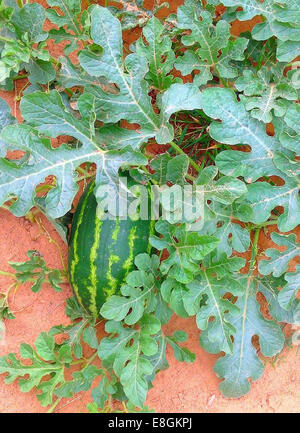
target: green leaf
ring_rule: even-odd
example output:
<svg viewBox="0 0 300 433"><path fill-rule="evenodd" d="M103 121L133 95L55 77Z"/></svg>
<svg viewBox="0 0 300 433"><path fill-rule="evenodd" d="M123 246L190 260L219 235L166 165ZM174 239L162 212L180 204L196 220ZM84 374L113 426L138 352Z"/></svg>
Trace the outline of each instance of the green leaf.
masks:
<svg viewBox="0 0 300 433"><path fill-rule="evenodd" d="M14 12L11 20L15 28L17 36L21 39L27 33L31 42L37 43L43 41L48 37L48 33L43 30L43 26L46 18L45 9L38 3L35 2L31 4L26 4L20 9Z"/></svg>
<svg viewBox="0 0 300 433"><path fill-rule="evenodd" d="M156 375L159 371L165 370L169 368L169 365L166 356L167 340L167 336L160 331L155 338L158 345L158 351L154 354L146 358L151 362L151 363L153 367L152 373L148 376L147 377L147 381L152 385L153 380L155 379Z"/></svg>
<svg viewBox="0 0 300 433"><path fill-rule="evenodd" d="M166 335L161 332L156 336L156 340L158 344L159 349L156 353L148 358L153 366L153 373L147 378L151 384L155 377L158 372L162 370L166 370L169 366L166 356L166 351L168 344L171 346L174 352L174 355L178 361L187 363L194 362L195 358L195 354L190 351L186 348L180 345L187 340L187 334L183 331L175 331L173 335Z"/></svg>
<svg viewBox="0 0 300 433"><path fill-rule="evenodd" d="M297 241L296 234L291 234L286 236L273 232L271 236L272 241L279 246L287 247L283 250L284 251L272 248L266 250L265 254L269 259L260 261L258 267L259 272L263 275L268 275L272 273L274 277L278 277L285 273L288 269L289 263L293 258L299 256L300 249L300 245Z"/></svg>
<svg viewBox="0 0 300 433"><path fill-rule="evenodd" d="M298 179L300 180L300 163L294 159L294 155L290 153L289 155L286 151L286 153L277 153L274 158L274 163L278 169L279 168L282 172L285 172L287 176Z"/></svg>
<svg viewBox="0 0 300 433"><path fill-rule="evenodd" d="M247 48L244 54L246 59L244 60L243 64L239 64L240 74L246 67L252 67L255 61L260 67L261 65L268 66L272 66L276 61L276 50L278 41L274 37L266 41L258 41L254 40L252 36L250 30L245 32L241 33L241 36L246 37L249 41ZM224 15L221 17L224 18Z"/></svg>
<svg viewBox="0 0 300 433"><path fill-rule="evenodd" d="M28 63L30 58L31 53L30 48L20 41L12 40L14 39L6 41L4 47L1 52L0 65L0 83L2 82L4 84L9 80L13 72L17 74L21 68L21 66L23 63Z"/></svg>
<svg viewBox="0 0 300 433"><path fill-rule="evenodd" d="M253 211L249 217L250 221L258 224L267 220L270 216L272 210L277 206L284 206L284 213L278 218L278 227L280 231L290 231L300 223L300 203L298 194L299 186L298 180L290 177L276 167L274 163L274 152L281 149L280 144L276 138L268 136L262 123L250 117L241 102L237 102L234 92L228 89L210 88L202 92L203 109L207 115L215 119L219 119L223 122L213 122L210 126L210 134L212 138L220 142L231 145L246 144L251 146L251 152L231 150L220 152L216 159L216 164L222 173L232 176L243 176L249 185L245 200L251 207ZM274 176L278 176L285 181L284 186L273 186L265 182L252 183L263 176ZM217 99L219 104L214 104Z"/></svg>
<svg viewBox="0 0 300 433"><path fill-rule="evenodd" d="M56 72L51 62L48 62L43 60L35 59L31 59L29 63L26 67L26 69L29 73L29 78L30 82L34 84L37 83L42 84L46 84L51 81L55 79Z"/></svg>
<svg viewBox="0 0 300 433"><path fill-rule="evenodd" d="M114 382L109 380L107 376L103 375L100 382L97 387L92 390L91 394L94 401L99 408L103 409L108 399L110 394L115 394L119 388L117 387L121 388L121 386L119 382L114 383ZM118 396L118 400L123 400L125 399L120 396Z"/></svg>
<svg viewBox="0 0 300 433"><path fill-rule="evenodd" d="M198 328L204 331L208 327L210 318L214 318L213 322L210 322L208 333L208 338L213 344L217 343L220 349L227 353L233 353L233 346L232 337L237 332L228 317L239 315L239 309L231 300L224 298L225 293L230 293L234 296L240 296L243 292L243 288L237 280L233 272L240 269L243 263L233 261L224 256L220 260L205 261L204 265L206 270L201 270L194 280L187 285L188 293L184 295L183 301L185 308L190 315L196 314L196 320ZM201 300L205 301L200 305ZM232 271L229 274L228 270Z"/></svg>
<svg viewBox="0 0 300 433"><path fill-rule="evenodd" d="M97 349L98 347L98 340L95 328L93 326L89 326L83 330L83 341L88 344L91 348Z"/></svg>
<svg viewBox="0 0 300 433"><path fill-rule="evenodd" d="M262 67L256 74L251 70L247 69L243 71L243 77L239 77L235 84L236 88L241 92L243 92L245 96L242 100L245 104L246 110L251 112L251 116L265 123L270 123L273 119L273 114L278 117L284 116L289 105L289 101L295 101L298 99L297 92L294 88L292 83L284 77L283 73L286 66L281 64L278 64L271 69Z"/></svg>
<svg viewBox="0 0 300 433"><path fill-rule="evenodd" d="M168 276L161 286L161 294L163 299L176 314L181 317L186 318L189 316L184 305L183 300L187 290L185 285L174 278ZM196 268L195 271L196 273Z"/></svg>
<svg viewBox="0 0 300 433"><path fill-rule="evenodd" d="M215 249L219 241L216 238L208 236L201 236L194 232L187 232L185 225L173 226L166 221L158 221L156 224L156 231L164 236L161 239L153 235L149 240L152 246L161 251L162 250L167 249L169 253L169 258L163 261L160 268L163 274L168 274L169 277L174 278L179 282L185 284L193 280L194 272L198 270L200 261L208 254Z"/></svg>
<svg viewBox="0 0 300 433"><path fill-rule="evenodd" d="M180 29L187 30L191 30L191 34L182 37L183 45L190 46L197 44L200 48L196 50L187 50L182 57L178 57L175 63L175 67L184 75L187 75L198 69L200 74L195 74L194 83L198 85L203 85L214 78L211 69L214 68L217 74L224 78L235 78L238 74L238 70L233 61L240 61L244 60L244 52L248 44L248 40L244 38L239 38L234 41L230 41L230 26L226 21L220 20L215 27L212 23L212 17L210 13L206 11L201 11L199 15L193 14L187 5L178 7L177 24Z"/></svg>
<svg viewBox="0 0 300 433"><path fill-rule="evenodd" d="M294 152L298 155L300 155L300 128L298 124L298 120L300 115L300 106L296 104L291 104L288 109L284 119L285 123L288 125L289 129L286 129L281 132L280 139L281 142L284 147Z"/></svg>
<svg viewBox="0 0 300 433"><path fill-rule="evenodd" d="M22 358L31 360L31 364L24 365L21 361L17 359L14 353L11 353L7 356L0 357L0 374L5 373L9 373L5 378L5 383L11 383L18 379L19 387L22 392L30 392L35 386L39 392L37 396L42 406L46 406L52 403L53 395L56 388L65 381L64 376L64 364L71 361L70 352L64 350L64 356L60 358L57 354L53 337L43 332L36 340L35 345L36 351L30 345L23 343L20 346L20 354ZM60 346L59 353L62 353L64 346ZM27 375L26 379L22 378ZM45 361L52 361L50 363Z"/></svg>
<svg viewBox="0 0 300 433"><path fill-rule="evenodd" d="M201 107L201 95L198 89L191 85L174 84L164 94L162 100L161 114L157 115L153 110L149 95L149 87L144 79L148 71L148 65L145 58L135 53L128 55L123 62L121 23L112 15L108 9L98 6L94 6L91 11L92 26L91 35L94 42L102 47L103 52L97 53L90 50L80 51L79 58L81 65L89 74L97 77L102 76L119 87L119 93L106 92L100 87L86 86L86 91L94 95L95 99L97 118L106 123L115 123L122 118L132 123L139 123L143 134L155 136L158 143L163 144L167 143L173 139L174 135L173 129L168 121L173 113L184 109L189 110ZM111 127L112 132L115 127Z"/></svg>
<svg viewBox="0 0 300 433"><path fill-rule="evenodd" d="M126 279L126 283L120 288L121 296L112 295L109 299L101 308L101 315L105 318L111 320L120 321L124 320L127 325L132 325L138 322L142 317L145 311L149 313L155 310L157 303L156 295L153 291L159 287L159 283L155 279L155 277L158 273L159 259L155 254L151 257L147 254L139 254L135 259L135 263L138 270L130 272Z"/></svg>
<svg viewBox="0 0 300 433"><path fill-rule="evenodd" d="M300 12L299 3L295 1L285 0L264 0L263 4L258 0L223 0L222 2L224 6L235 7L242 7L242 10L237 12L237 18L241 21L249 20L258 15L262 15L264 18L264 22L255 25L252 31L253 38L257 40L265 40L274 36L283 41L289 40L296 41L300 41L300 27L299 22Z"/></svg>
<svg viewBox="0 0 300 433"><path fill-rule="evenodd" d="M300 289L300 265L296 265L296 271L285 274L285 279L287 282L279 293L278 299L280 306L286 310L291 310L297 298L297 295ZM298 302L299 304L299 299Z"/></svg>
<svg viewBox="0 0 300 433"><path fill-rule="evenodd" d="M66 108L60 95L57 91L53 90L47 94L43 92L37 92L23 97L20 105L21 109L22 115L31 125L36 126L41 133L52 137L56 137L63 134L68 134L78 139L84 144L91 143L93 134L93 123L89 119L84 117L85 113L81 113L83 117L79 120L72 115ZM78 103L87 101L87 95L83 99L80 98ZM93 109L93 99L89 97L91 105L89 109Z"/></svg>
<svg viewBox="0 0 300 433"><path fill-rule="evenodd" d="M203 169L195 182L197 186L202 186L202 191L204 203L203 226L198 233L212 235L218 238L220 241L217 247L218 255L224 252L230 257L232 253L232 248L239 252L244 252L249 248L250 242L249 232L233 220L236 219L235 212L236 207L234 203L237 199L243 196L247 193L247 188L241 180L228 176L219 176L216 166L210 166ZM249 209L247 209L247 214L249 217ZM218 175L219 179L215 180Z"/></svg>
<svg viewBox="0 0 300 433"><path fill-rule="evenodd" d="M220 177L216 180L218 173L218 169L214 166L210 166L204 168L199 175L195 182L196 185L203 186L202 192L205 203L207 204L208 201L218 202L226 205L231 204L236 200L247 193L247 188L245 184L240 180L233 177L227 176Z"/></svg>
<svg viewBox="0 0 300 433"><path fill-rule="evenodd" d="M29 282L31 286L31 290L35 293L41 291L43 283L49 283L56 292L60 292L62 289L60 285L63 283L62 274L58 269L48 268L46 264L44 259L38 251L34 250L29 250L27 253L29 260L22 262L9 262L9 264L12 268L16 270L15 276L17 283L24 284Z"/></svg>
<svg viewBox="0 0 300 433"><path fill-rule="evenodd" d="M169 36L164 32L164 27L156 17L152 17L143 29L143 35L147 43L144 42L142 37L138 39L134 48L137 54L146 58L149 64L149 72L147 73L145 78L149 81L151 85L160 90L168 89L172 84L181 80L174 78L170 73L173 68L175 58L175 54L172 48L172 42Z"/></svg>
<svg viewBox="0 0 300 433"><path fill-rule="evenodd" d="M10 124L14 124L16 121L15 117L12 116L10 107L6 101L4 99L0 98L0 131L6 126ZM0 139L0 156L5 156L6 154L6 145L4 141Z"/></svg>
<svg viewBox="0 0 300 433"><path fill-rule="evenodd" d="M81 11L81 1L77 0L50 0L46 2L53 8L46 9L46 15L48 19L59 27L59 29L51 29L49 32L49 39L54 39L56 43L68 40L71 42L65 46L65 54L68 55L76 49L78 49L78 41L88 39L87 35L84 34L84 30L80 25L79 18ZM54 6L59 8L62 13L58 13Z"/></svg>
<svg viewBox="0 0 300 433"><path fill-rule="evenodd" d="M220 378L224 379L219 386L223 395L228 398L238 398L248 393L250 389L250 385L249 378L255 381L261 377L264 371L264 365L257 355L257 351L253 345L252 339L255 334L259 337L260 350L264 356L271 357L279 353L282 349L284 345L284 336L279 325L273 321L265 319L260 312L260 306L256 299L256 291L252 276L241 276L240 281L244 288L244 294L239 296L236 306L240 312L237 316L231 318L231 323L236 329L233 354L228 354L218 359L216 364L214 370Z"/></svg>
<svg viewBox="0 0 300 433"><path fill-rule="evenodd" d="M283 277L277 278L271 276L267 276L262 278L254 278L257 285L257 289L263 294L267 302L270 315L278 322L282 322L285 323L294 324L298 321L300 308L299 309L300 304L299 300L290 299L288 312L281 304L281 299L284 300L285 296L281 298L280 293L284 291L286 282ZM288 306L284 304L284 307Z"/></svg>
<svg viewBox="0 0 300 433"><path fill-rule="evenodd" d="M73 379L72 381L67 381L60 386L55 390L55 395L61 398L69 398L73 396L73 395L82 391L88 391L90 388L95 378L104 373L101 369L99 369L94 365L89 365L80 370L81 371L76 371L72 373Z"/></svg>
<svg viewBox="0 0 300 433"><path fill-rule="evenodd" d="M196 357L197 356L186 348L184 348L178 344L184 342L187 340L188 336L185 332L186 331L180 331L178 330L174 332L173 336L166 336L166 340L167 342L172 348L174 352L174 355L177 360L181 362L185 362L190 363L195 361Z"/></svg>
<svg viewBox="0 0 300 433"><path fill-rule="evenodd" d="M78 303L75 297L71 297L66 299L66 315L73 321L79 318L89 318L89 317L85 310L82 309Z"/></svg>
<svg viewBox="0 0 300 433"><path fill-rule="evenodd" d="M110 320L120 321L124 319L124 322L129 325L132 325L140 320L146 308L149 312L147 305L151 304L151 311L155 308L154 296L155 280L152 274L148 275L145 271L133 271L126 277L126 284L122 286L120 290L122 296L113 295L102 307L100 312L103 317Z"/></svg>
<svg viewBox="0 0 300 433"><path fill-rule="evenodd" d="M172 158L170 159L167 165L167 167L166 180L171 182L174 184L182 185L186 184L186 182L185 177L188 171L189 165L189 159L187 155L179 155Z"/></svg>
<svg viewBox="0 0 300 433"><path fill-rule="evenodd" d="M10 20L15 8L12 6L17 6L15 5L6 4L8 3L3 1L5 0L1 0L0 3L0 24L4 26L9 26L10 24Z"/></svg>
<svg viewBox="0 0 300 433"><path fill-rule="evenodd" d="M4 159L0 160L2 175L0 179L0 203L4 202L12 195L16 194L18 198L11 207L11 211L16 215L20 216L26 214L34 204L35 188L39 183L43 182L46 176L51 175L56 176L57 186L48 193L45 204L46 210L50 217L57 218L63 215L71 208L71 204L78 189L75 170L79 165L85 162L93 162L97 164L97 172L96 183L118 182L118 169L123 165L145 164L147 160L144 156L126 147L118 151L105 151L100 148L94 135L93 119L84 118L80 119L75 117L66 109L60 96L57 91L52 91L48 94L39 92L24 96L21 103L23 116L42 133L55 138L60 135L70 135L82 142L82 147L74 148L64 144L55 149L51 147L50 140L39 136L38 132L27 125L9 126L4 129L1 134L2 139L8 144L30 153L32 159L26 164L17 166L10 161ZM79 99L78 103L84 117L84 109L93 110L92 100L86 95L82 95Z"/></svg>
<svg viewBox="0 0 300 433"><path fill-rule="evenodd" d="M296 58L300 55L300 50L299 41L278 41L277 56L278 61L283 62L289 62Z"/></svg>
<svg viewBox="0 0 300 433"><path fill-rule="evenodd" d="M59 60L60 64L60 68L57 73L57 77L56 78L58 83L64 88L68 88L76 86L84 86L88 84L93 84L96 86L106 85L108 84L104 78L100 77L95 77L88 75L79 65L74 65L68 57L60 57Z"/></svg>
<svg viewBox="0 0 300 433"><path fill-rule="evenodd" d="M0 293L0 342L4 339L5 333L5 327L3 319L9 319L7 320L15 319L15 317L12 311L11 312L11 307L8 300L8 293Z"/></svg>
<svg viewBox="0 0 300 433"><path fill-rule="evenodd" d="M151 169L156 171L152 174L152 178L160 185L162 185L166 184L168 163L171 161L171 157L168 152L163 154L160 154L155 156L155 158L151 161L150 165Z"/></svg>
<svg viewBox="0 0 300 433"><path fill-rule="evenodd" d="M200 233L211 235L219 239L219 243L217 247L217 254L226 253L227 256L231 256L233 251L234 250L241 253L247 251L250 245L250 236L249 231L237 222L234 221L237 219L235 206L227 205L220 203L214 203L214 202L207 205L208 211L205 216L205 219L203 227ZM247 209L246 215L251 214L251 210Z"/></svg>
<svg viewBox="0 0 300 433"><path fill-rule="evenodd" d="M121 0L117 0L113 3L118 3L119 8L112 6L108 7L111 12L118 18L120 19L122 26L122 30L129 30L133 29L137 27L143 27L151 17L163 7L169 7L168 2L164 2L159 5L156 5L152 11L144 7L144 0L127 0L125 1Z"/></svg>
<svg viewBox="0 0 300 433"><path fill-rule="evenodd" d="M49 333L54 336L59 334L63 334L68 335L69 339L65 341L65 345L69 346L72 352L77 359L81 359L83 355L83 351L81 337L85 334L83 340L93 348L97 348L97 339L94 327L95 323L95 319L88 315L85 311L81 309L75 297L71 297L66 300L66 315L71 319L73 323L67 326L61 325L52 327ZM82 319L78 321L75 319Z"/></svg>
<svg viewBox="0 0 300 433"><path fill-rule="evenodd" d="M100 359L111 362L116 375L119 377L125 393L128 399L136 406L142 407L145 401L148 389L148 384L146 378L153 372L153 367L150 361L145 357L154 355L158 350L157 343L153 337L160 329L160 323L155 317L150 315L145 317L139 322L140 328L138 329L124 327L120 322L109 321L106 323L105 330L112 335L103 339L99 345L98 352Z"/></svg>
<svg viewBox="0 0 300 433"><path fill-rule="evenodd" d="M60 334L64 334L68 336L68 340L65 341L65 345L68 346L76 358L79 359L83 357L83 351L81 337L83 337L83 340L93 348L97 348L96 340L97 338L93 329L94 322L92 318L87 316L83 316L82 320L75 322L70 325L65 326L61 325L52 327L49 333L53 336Z"/></svg>

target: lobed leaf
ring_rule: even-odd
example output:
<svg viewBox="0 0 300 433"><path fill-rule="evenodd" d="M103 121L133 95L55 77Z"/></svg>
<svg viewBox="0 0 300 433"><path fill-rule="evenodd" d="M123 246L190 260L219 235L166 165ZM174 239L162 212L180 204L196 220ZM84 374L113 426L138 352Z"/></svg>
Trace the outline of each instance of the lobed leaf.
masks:
<svg viewBox="0 0 300 433"><path fill-rule="evenodd" d="M173 226L166 221L158 221L156 224L156 228L157 232L162 234L163 238L152 236L149 240L152 246L161 251L162 250L167 249L169 253L169 258L163 261L160 268L163 274L168 274L169 277L174 278L180 283L186 284L192 280L195 272L198 270L200 260L201 260L208 254L215 249L219 241L213 237L203 235L201 236L194 232L189 232L185 230L185 225Z"/></svg>
<svg viewBox="0 0 300 433"><path fill-rule="evenodd" d="M275 152L281 149L280 143L273 137L268 136L262 123L250 117L241 102L237 102L235 94L230 89L210 88L202 92L203 109L207 115L215 119L219 119L223 122L213 122L210 126L210 134L215 140L231 145L242 144L251 145L251 152L230 150L221 152L216 159L216 164L222 173L232 176L243 176L249 185L245 201L253 209L249 217L250 222L261 223L269 218L272 210L277 206L284 206L284 213L278 218L278 228L282 231L290 231L300 223L299 179L288 176L274 165ZM282 186L273 186L266 182L252 183L263 176L274 176L279 176L286 183ZM217 99L218 104L214 103Z"/></svg>
<svg viewBox="0 0 300 433"><path fill-rule="evenodd" d="M291 234L286 236L273 232L271 236L272 241L278 245L286 247L284 251L272 248L265 251L266 255L269 259L260 261L258 266L259 272L263 275L268 275L272 273L274 277L278 277L285 273L288 269L289 263L294 257L298 257L300 252L300 244L296 240L296 234Z"/></svg>
<svg viewBox="0 0 300 433"><path fill-rule="evenodd" d="M297 92L293 85L283 74L286 65L278 64L271 69L262 67L256 74L251 70L247 69L243 71L243 76L237 79L235 85L238 90L244 93L243 101L247 111L251 111L251 116L265 123L271 123L273 119L273 115L280 117L284 116L289 106L289 101L296 101L298 97Z"/></svg>
<svg viewBox="0 0 300 433"><path fill-rule="evenodd" d="M107 332L112 336L102 339L98 349L99 357L104 361L108 360L112 362L115 373L119 377L125 393L127 397L135 406L142 407L146 398L148 387L146 377L152 373L153 367L151 363L147 357L155 354L158 350L157 343L153 337L160 329L160 322L153 316L148 315L143 317L139 323L140 329L129 328L125 328L120 322L108 321L105 328Z"/></svg>
<svg viewBox="0 0 300 433"><path fill-rule="evenodd" d="M71 135L83 144L76 149L64 144L55 149L51 147L50 140L39 136L38 132L28 125L20 124L15 127L9 126L2 130L1 136L3 140L11 146L29 152L31 157L27 164L18 166L11 161L4 159L0 160L1 175L0 180L0 202L3 203L13 195L19 199L11 205L11 211L18 216L26 214L34 204L35 187L50 175L56 176L56 186L48 193L45 203L46 210L50 217L56 218L62 216L69 210L78 188L76 182L75 169L84 162L92 162L97 164L96 184L110 182L114 183L118 177L118 169L127 164L143 164L147 162L144 156L126 147L118 151L105 151L101 149L94 134L93 117L90 119L85 116L85 110L92 110L94 100L86 94L81 97L78 102L82 115L82 119L75 118L66 108L58 92L53 89L49 94L38 92L25 96L22 100L21 107L23 116L42 133L55 138L60 135Z"/></svg>
<svg viewBox="0 0 300 433"><path fill-rule="evenodd" d="M199 14L193 13L189 8L188 4L178 8L177 21L178 27L183 30L191 30L191 34L182 37L183 44L187 46L193 46L196 44L201 48L185 51L183 57L178 57L175 63L175 67L184 75L187 75L198 69L200 73L195 75L194 82L198 86L203 85L213 78L212 69L223 78L233 78L238 75L238 71L233 61L239 61L244 60L244 52L248 44L248 40L244 38L239 38L234 41L230 40L230 26L226 21L221 20L214 26L212 22L212 15L208 12L199 10Z"/></svg>
<svg viewBox="0 0 300 433"><path fill-rule="evenodd" d="M257 351L253 345L252 339L255 334L259 337L260 350L264 356L271 357L277 354L282 350L284 343L284 336L279 325L273 321L265 319L260 312L260 306L256 299L256 295L255 284L251 276L241 276L240 281L244 288L244 294L239 296L236 306L240 312L230 320L236 329L234 341L233 353L219 358L214 368L214 370L220 378L224 379L219 386L222 393L225 397L232 398L238 398L249 392L250 388L249 378L255 381L261 377L264 371L264 365L257 355Z"/></svg>
<svg viewBox="0 0 300 433"><path fill-rule="evenodd" d="M170 73L173 68L175 60L175 54L172 48L172 43L171 39L164 30L164 27L156 17L152 17L143 29L143 35L147 43L144 42L142 37L138 39L134 48L137 54L146 58L149 65L149 72L147 73L145 78L149 81L151 85L160 90L168 89L172 84L181 80L177 78L176 80Z"/></svg>
<svg viewBox="0 0 300 433"><path fill-rule="evenodd" d="M31 365L24 365L21 361L17 359L14 353L4 356L0 358L0 374L4 373L8 373L5 379L5 383L11 383L18 379L21 392L30 392L35 386L39 392L37 396L42 406L46 406L52 403L53 395L56 388L65 381L64 376L64 363L70 363L72 359L70 351L65 345L61 346L57 353L55 346L54 339L50 334L43 332L37 338L35 342L35 351L30 345L23 343L20 346L20 354L22 358L31 360Z"/></svg>
<svg viewBox="0 0 300 433"><path fill-rule="evenodd" d="M299 299L296 297L300 289L300 265L296 265L296 271L285 274L285 279L287 283L278 294L278 301L281 307L288 311L290 311L296 303L299 304Z"/></svg>
<svg viewBox="0 0 300 433"><path fill-rule="evenodd" d="M155 136L157 143L165 144L172 140L174 136L173 129L168 121L172 113L185 109L190 110L201 107L201 96L199 90L195 86L188 84L184 85L175 84L163 95L162 102L161 114L157 115L153 110L149 95L149 87L144 78L148 72L148 64L145 58L135 53L128 55L123 62L122 34L120 22L111 13L108 9L98 6L91 10L91 35L94 42L103 48L99 54L86 50L80 51L79 58L82 67L91 75L97 77L104 77L110 82L114 83L119 89L118 93L107 93L100 87L86 86L86 91L94 95L97 118L106 123L115 123L122 118L132 123L138 123L141 127L142 134Z"/></svg>

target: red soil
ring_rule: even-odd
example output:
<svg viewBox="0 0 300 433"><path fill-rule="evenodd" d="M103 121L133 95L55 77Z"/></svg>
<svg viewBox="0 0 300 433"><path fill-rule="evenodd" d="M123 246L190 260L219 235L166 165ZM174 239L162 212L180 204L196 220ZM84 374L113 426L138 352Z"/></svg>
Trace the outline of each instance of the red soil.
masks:
<svg viewBox="0 0 300 433"><path fill-rule="evenodd" d="M218 389L219 380L212 370L218 356L208 354L199 346L198 339L200 333L193 319L173 318L165 328L166 334L182 328L190 335L186 346L198 356L194 364L184 364L175 360L169 348L168 353L169 369L158 374L154 382L154 388L150 390L146 404L157 412L275 412L299 412L300 406L300 363L296 348L286 349L273 366L268 361L264 377L257 382L253 383L249 394L237 400L225 399ZM21 342L32 344L42 331L47 331L53 326L59 324L69 324L69 319L64 315L65 299L71 296L71 288L66 284L61 293L57 293L47 286L38 294L33 294L27 286L21 287L11 301L17 319L5 321L6 329L6 339L0 346L0 356L12 352L17 352ZM62 268L58 247L49 238L46 232L41 231L38 225L24 218L17 218L4 209L0 209L0 270L11 271L7 261L22 261L27 259L27 250L34 249L41 253L50 267ZM0 376L0 412L45 412L47 409L41 407L33 391L26 394L21 393L16 383L9 385L4 385L4 377ZM61 400L54 412L86 412L85 405L91 401L90 393L82 392L74 398ZM40 220L52 239L56 241L62 250L65 262L68 250L46 218L39 215ZM18 115L18 105L14 99L25 83L18 80L15 92L6 93L0 92L0 97L4 98L11 104L13 115ZM261 235L259 246L262 251L272 244L268 235ZM10 283L8 277L0 277L0 291L5 291ZM50 47L52 52L57 57L61 52L61 46ZM172 0L172 11L176 10L176 6L183 2ZM104 335L103 326L100 324L99 337ZM130 39L136 37L134 30L130 35ZM234 33L238 33L240 29L235 25ZM242 29L249 28L249 23L245 23Z"/></svg>

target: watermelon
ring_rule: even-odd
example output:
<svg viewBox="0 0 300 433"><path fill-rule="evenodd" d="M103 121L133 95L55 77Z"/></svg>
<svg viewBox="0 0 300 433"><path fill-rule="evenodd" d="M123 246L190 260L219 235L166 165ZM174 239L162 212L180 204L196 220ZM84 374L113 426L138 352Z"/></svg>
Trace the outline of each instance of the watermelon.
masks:
<svg viewBox="0 0 300 433"><path fill-rule="evenodd" d="M73 218L69 246L68 265L70 282L75 295L80 305L90 314L95 317L99 316L100 308L109 297L118 293L120 288L125 281L128 273L134 269L134 259L140 253L150 252L149 238L154 232L155 220L122 220L118 218L114 220L100 220L96 214L97 204L95 196L93 192L95 184L93 180L87 187L81 197Z"/></svg>

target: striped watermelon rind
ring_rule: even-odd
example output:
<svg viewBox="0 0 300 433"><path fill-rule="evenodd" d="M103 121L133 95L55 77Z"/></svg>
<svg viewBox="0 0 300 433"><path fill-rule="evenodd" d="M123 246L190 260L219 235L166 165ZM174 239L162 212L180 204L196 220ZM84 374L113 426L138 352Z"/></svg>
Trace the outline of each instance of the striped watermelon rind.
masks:
<svg viewBox="0 0 300 433"><path fill-rule="evenodd" d="M81 197L74 215L71 230L68 259L69 277L75 296L82 307L94 317L98 317L100 309L106 300L114 294L118 293L127 276L134 268L134 259L139 253L151 252L151 246L148 239L154 232L155 220L121 220L117 218L113 220L101 220L97 215L97 202L93 192L95 184L93 180L86 188Z"/></svg>

